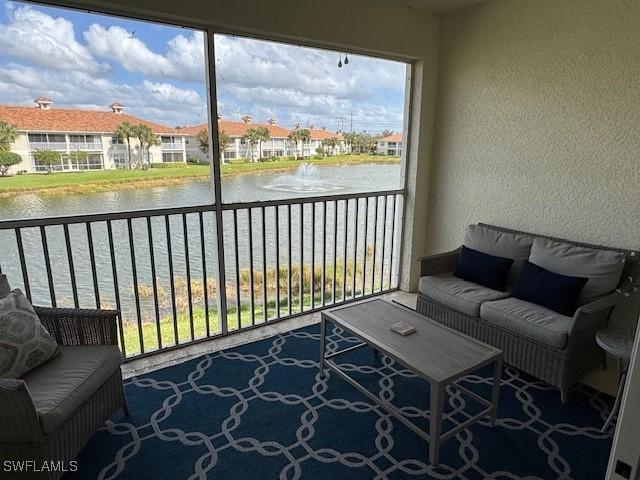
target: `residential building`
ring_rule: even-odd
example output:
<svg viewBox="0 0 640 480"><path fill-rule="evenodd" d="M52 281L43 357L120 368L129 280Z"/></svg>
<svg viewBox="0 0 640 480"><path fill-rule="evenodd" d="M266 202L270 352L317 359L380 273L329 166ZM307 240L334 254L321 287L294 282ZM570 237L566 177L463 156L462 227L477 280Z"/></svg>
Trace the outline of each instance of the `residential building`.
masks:
<svg viewBox="0 0 640 480"><path fill-rule="evenodd" d="M333 132L328 130L324 127L318 129L314 128L309 128L310 136L309 148L305 150L305 156L309 156L316 155L319 148L323 149L325 155L335 155L348 153L348 149L343 137L340 133ZM323 142L335 139L336 142L334 146L327 145Z"/></svg>
<svg viewBox="0 0 640 480"><path fill-rule="evenodd" d="M347 147L341 134L324 129L317 129L309 128L310 140L302 145L295 145L288 137L293 130L278 126L275 119L270 119L265 123L254 123L252 117L247 115L243 117L241 121L218 120L218 127L220 132L224 132L230 137L230 142L224 152L224 161L243 158L247 159L251 158L292 157L301 154L305 157L314 156L318 148L323 146L322 141L332 138L337 139L337 144L329 154L333 155L347 153ZM202 162L208 162L210 158L210 152L204 153L199 142L195 137L201 130L207 130L207 123L192 126L178 127L178 131L185 136L185 143L187 158ZM249 129L265 127L269 132L269 140L263 142L259 145L253 145L253 155L250 146L243 137Z"/></svg>
<svg viewBox="0 0 640 480"><path fill-rule="evenodd" d="M209 163L211 159L210 148L204 151L200 143L196 137L202 130L207 131L208 127L207 124L199 124L197 125L177 127L177 130L181 132L184 136L186 156L189 161L194 161L200 163Z"/></svg>
<svg viewBox="0 0 640 480"><path fill-rule="evenodd" d="M275 120L271 119L265 124L253 123L252 116L243 116L242 121L218 120L218 127L220 132L225 132L231 139L224 153L224 160L232 160L238 158L258 158L281 157L290 155L291 146L288 137L290 131L277 125ZM209 129L206 123L197 125L177 128L185 137L187 157L202 161L209 161L211 157L210 151L206 153L202 151L200 143L195 137L200 131ZM259 145L254 145L252 154L250 145L242 138L250 128L267 128L270 138Z"/></svg>
<svg viewBox="0 0 640 480"><path fill-rule="evenodd" d="M0 105L0 121L8 122L16 126L18 135L10 149L22 157L22 162L12 167L10 173L47 171L50 166L39 163L35 154L38 150L52 150L60 153L59 163L51 166L53 171L70 171L124 168L136 163L186 162L184 135L175 129L124 113L124 106L118 103L112 103L107 111L88 110L65 108L53 108L52 100L46 97L40 97L35 100L36 107ZM161 143L143 152L138 138L131 138L131 159L128 158L127 141L114 135L117 129L124 121L134 125L146 125L160 137ZM79 157L76 152L85 152Z"/></svg>
<svg viewBox="0 0 640 480"><path fill-rule="evenodd" d="M39 150L53 150L61 153L59 163L50 168L55 171L97 170L119 168L126 168L132 163L171 163L188 161L205 162L210 161L210 152L204 153L195 135L208 128L206 124L173 128L124 113L124 106L118 103L110 104L110 111L87 110L52 107L52 100L46 97L40 97L35 100L36 108L0 104L0 120L14 124L18 130L18 135L10 149L22 157L22 162L12 167L9 173L47 171L50 166L39 164L34 153ZM297 156L301 151L304 157L316 155L319 147L324 148L323 141L334 138L338 140L337 145L326 152L330 155L347 153L347 147L341 135L323 128L319 129L310 128L310 140L302 145L295 145L288 138L292 130L277 125L275 119L270 119L265 123L253 123L252 117L247 115L240 121L219 120L219 130L227 133L231 140L224 153L224 161L239 158L263 158ZM129 161L126 140L116 137L115 132L122 122L147 125L160 137L160 144L142 152L138 138L131 138L131 157ZM253 147L253 151L243 137L249 129L261 127L267 128L270 138ZM79 160L74 152L86 152Z"/></svg>
<svg viewBox="0 0 640 480"><path fill-rule="evenodd" d="M399 156L402 154L403 142L402 134L393 134L386 137L382 138L377 141L376 148L376 153L380 155Z"/></svg>

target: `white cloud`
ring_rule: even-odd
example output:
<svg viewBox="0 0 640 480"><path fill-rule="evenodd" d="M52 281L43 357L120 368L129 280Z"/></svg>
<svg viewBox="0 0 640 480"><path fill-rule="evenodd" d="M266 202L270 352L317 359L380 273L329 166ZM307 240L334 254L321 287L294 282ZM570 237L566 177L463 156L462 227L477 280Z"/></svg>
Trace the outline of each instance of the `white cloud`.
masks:
<svg viewBox="0 0 640 480"><path fill-rule="evenodd" d="M76 40L73 23L61 17L55 18L28 6L18 7L11 6L7 10L9 21L5 24L0 24L0 49L3 53L44 66L60 70L71 70L87 72L94 74L105 72L109 69L108 65L98 63L86 47L82 45Z"/></svg>
<svg viewBox="0 0 640 480"><path fill-rule="evenodd" d="M142 85L148 93L157 101L161 103L176 103L186 105L196 105L203 102L196 91L179 88L171 84L165 83L156 83L145 80Z"/></svg>
<svg viewBox="0 0 640 480"><path fill-rule="evenodd" d="M350 125L352 111L354 129L376 131L388 128L399 130L402 126L404 99L405 64L355 55L350 55L350 63L338 69L339 53L249 39L218 35L215 40L217 87L220 109L227 118L249 113L257 116L257 111L268 112L285 124L308 123L335 128L348 126L336 118L348 116Z"/></svg>
<svg viewBox="0 0 640 480"><path fill-rule="evenodd" d="M359 98L374 95L376 88L384 87L393 88L403 87L404 65L397 62L352 55L349 64L339 69L337 65L340 54L334 52L258 40L217 35L215 39L216 63L217 74L224 82L248 86L259 84L264 87L293 87L302 92L328 94L353 98Z"/></svg>
<svg viewBox="0 0 640 480"><path fill-rule="evenodd" d="M146 43L120 26L109 25L107 17L96 17L96 22L87 28L79 42L75 39L74 24L62 17L54 17L34 8L7 4L8 23L0 26L0 50L20 59L20 64L0 64L0 102L29 104L39 95L52 96L56 105L103 109L113 100L126 104L129 113L170 125L206 121L204 37L200 31L178 31L166 44ZM275 116L281 125L312 124L334 129L350 127L353 114L353 127L358 130L377 131L387 128L398 130L402 127L405 67L402 63L351 55L349 65L337 68L339 53L217 34L215 42L218 103L220 112L228 119L238 119L245 114L251 114L259 122ZM145 78L133 81L131 75L116 79L118 65ZM192 89L173 84L172 80L194 84ZM138 35L144 38L149 30L141 26ZM25 62L33 62L38 68L26 67Z"/></svg>
<svg viewBox="0 0 640 480"><path fill-rule="evenodd" d="M21 65L12 64L0 68L0 104L14 104L33 105L33 99L40 95L50 96L54 101L54 107L68 107L101 110L107 110L109 102L116 101L123 103L126 108L126 112L144 119L171 126L201 122L206 120L206 102L194 90L182 89L167 83L156 83L145 81L139 85L119 84L107 79L99 78L83 72L68 72L38 69Z"/></svg>
<svg viewBox="0 0 640 480"><path fill-rule="evenodd" d="M166 77L188 82L204 82L205 76L204 38L201 32L194 31L187 37L183 35L177 35L168 42L168 49L165 55L153 51L142 41L131 34L123 28L118 26L111 26L107 28L98 24L92 24L84 34L84 38L90 51L94 54L107 60L119 62L128 71L154 76L159 78Z"/></svg>

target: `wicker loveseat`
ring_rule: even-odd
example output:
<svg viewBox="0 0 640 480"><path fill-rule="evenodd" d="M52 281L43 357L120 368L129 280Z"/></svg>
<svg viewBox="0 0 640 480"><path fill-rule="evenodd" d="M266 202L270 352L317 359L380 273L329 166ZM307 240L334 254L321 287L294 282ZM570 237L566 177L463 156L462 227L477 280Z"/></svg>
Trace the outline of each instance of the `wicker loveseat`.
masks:
<svg viewBox="0 0 640 480"><path fill-rule="evenodd" d="M118 311L34 307L42 323L60 346L60 354L18 379L0 378L0 458L5 469L8 462L31 462L23 473L9 473L10 478L58 479L65 470L73 469L72 461L97 429L119 408L126 408L120 365L121 355L117 345L117 326Z"/></svg>
<svg viewBox="0 0 640 480"><path fill-rule="evenodd" d="M475 296L474 286L467 283L456 291L464 298L458 304L456 299L449 301L438 288L438 283L454 282L459 280L451 274L455 269L460 249L421 258L421 280L418 294L417 307L418 312L456 330L502 349L505 362L560 389L562 401L567 402L567 390L580 380L587 372L604 363L604 354L595 341L595 334L607 326L608 320L613 309L635 285L639 269L637 252L586 244L483 224L478 224L484 231L499 235L522 235L596 250L623 253L624 267L617 287L607 294L579 306L572 317L563 317L554 323L553 312L545 312L543 322L526 312L519 318L496 321L472 310L486 312L490 310L481 306L510 302L509 292L488 291L487 298L468 298ZM477 307L468 301L478 301ZM528 305L535 310L536 305ZM530 321L535 325L527 325Z"/></svg>

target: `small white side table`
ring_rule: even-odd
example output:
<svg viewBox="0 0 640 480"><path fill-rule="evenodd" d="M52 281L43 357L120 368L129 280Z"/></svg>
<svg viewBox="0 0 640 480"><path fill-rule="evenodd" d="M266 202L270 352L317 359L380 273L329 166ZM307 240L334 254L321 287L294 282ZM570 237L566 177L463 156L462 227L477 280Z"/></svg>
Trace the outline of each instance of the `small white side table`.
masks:
<svg viewBox="0 0 640 480"><path fill-rule="evenodd" d="M628 368L634 340L635 329L621 329L607 328L596 333L596 340L598 344L603 350L616 358L618 362L620 376L618 388L613 408L601 430L602 434L607 431L613 419L618 413L626 380Z"/></svg>

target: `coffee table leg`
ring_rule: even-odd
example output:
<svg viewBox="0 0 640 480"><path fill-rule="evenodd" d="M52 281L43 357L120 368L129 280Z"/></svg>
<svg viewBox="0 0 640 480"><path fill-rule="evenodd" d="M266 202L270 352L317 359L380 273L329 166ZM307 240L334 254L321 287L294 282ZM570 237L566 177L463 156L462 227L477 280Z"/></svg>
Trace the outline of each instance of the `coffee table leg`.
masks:
<svg viewBox="0 0 640 480"><path fill-rule="evenodd" d="M494 366L494 372L492 390L492 400L493 410L491 418L491 425L494 426L496 421L500 389L500 384L501 380L503 359L500 357L495 361Z"/></svg>
<svg viewBox="0 0 640 480"><path fill-rule="evenodd" d="M324 378L325 372L325 348L326 326L326 320L323 314L321 317L320 334L320 363L319 361L320 378Z"/></svg>
<svg viewBox="0 0 640 480"><path fill-rule="evenodd" d="M445 384L433 383L430 384L430 422L429 445L429 462L434 465L439 463L439 452L441 440L442 418L444 406L444 402Z"/></svg>

